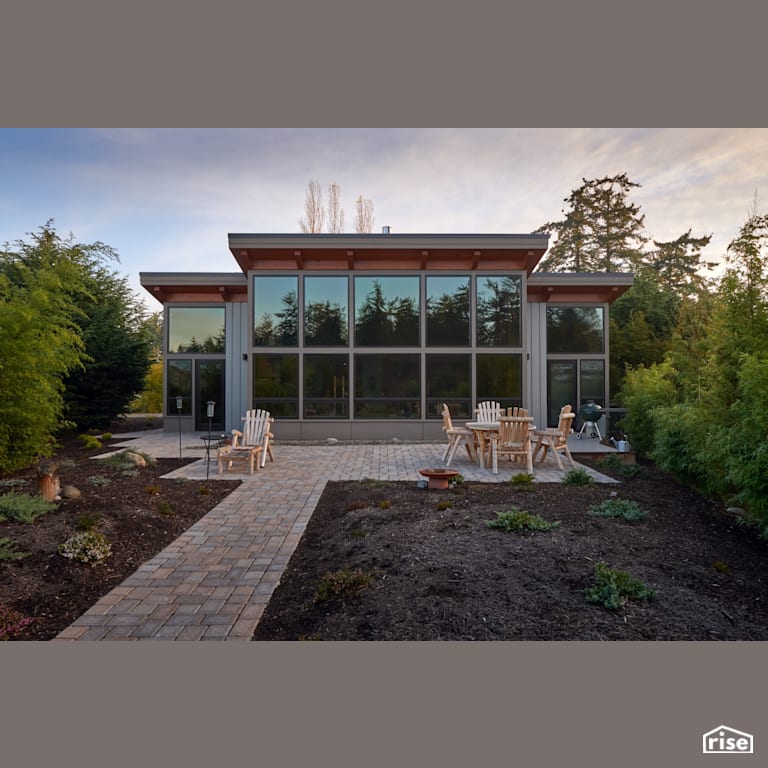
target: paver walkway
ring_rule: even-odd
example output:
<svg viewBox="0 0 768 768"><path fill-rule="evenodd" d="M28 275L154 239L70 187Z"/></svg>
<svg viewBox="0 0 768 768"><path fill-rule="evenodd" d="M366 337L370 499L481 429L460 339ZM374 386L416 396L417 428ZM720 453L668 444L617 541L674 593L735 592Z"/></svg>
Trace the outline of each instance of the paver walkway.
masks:
<svg viewBox="0 0 768 768"><path fill-rule="evenodd" d="M251 476L226 473L226 478L242 478L244 482L214 509L105 596L56 637L56 641L93 640L249 640L285 568L328 480L369 479L419 481L418 468L440 466L445 443L295 445L274 443L275 461ZM159 431L133 433L125 444L159 458L179 456L179 437ZM480 468L457 454L452 464L468 481L505 482L516 470L500 466L498 476ZM559 481L563 476L552 457L534 467L538 481ZM203 458L165 476L205 479L207 467ZM183 456L203 456L202 444L196 435L183 435ZM219 478L214 458L209 469L211 482ZM599 482L615 481L588 469Z"/></svg>

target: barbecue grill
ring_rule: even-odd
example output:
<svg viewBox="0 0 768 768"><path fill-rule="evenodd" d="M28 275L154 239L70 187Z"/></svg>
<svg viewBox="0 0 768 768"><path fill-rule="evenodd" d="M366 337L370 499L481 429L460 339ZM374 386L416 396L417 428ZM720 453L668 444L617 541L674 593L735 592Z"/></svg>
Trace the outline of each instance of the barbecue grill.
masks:
<svg viewBox="0 0 768 768"><path fill-rule="evenodd" d="M578 414L583 422L581 427L575 438L581 439L586 428L589 426L591 430L591 437L603 439L599 430L598 423L604 414L602 407L591 400L580 408Z"/></svg>

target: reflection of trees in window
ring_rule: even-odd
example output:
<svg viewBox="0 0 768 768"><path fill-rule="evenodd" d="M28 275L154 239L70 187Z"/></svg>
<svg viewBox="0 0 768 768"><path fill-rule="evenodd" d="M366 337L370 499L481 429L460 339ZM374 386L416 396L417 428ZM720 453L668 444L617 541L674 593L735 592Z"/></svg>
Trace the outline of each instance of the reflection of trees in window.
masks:
<svg viewBox="0 0 768 768"><path fill-rule="evenodd" d="M477 343L481 346L521 346L521 309L520 278L516 277L497 278L493 277L483 278L478 277L477 314Z"/></svg>
<svg viewBox="0 0 768 768"><path fill-rule="evenodd" d="M395 297L389 300L386 298L380 281L374 280L372 289L366 296L365 301L357 308L355 328L355 343L359 346L415 346L419 344L419 310L417 301L412 297Z"/></svg>
<svg viewBox="0 0 768 768"><path fill-rule="evenodd" d="M469 284L468 280L456 288L453 293L445 293L436 297L429 295L427 299L427 344L432 345L445 345L465 346L469 344L470 311Z"/></svg>
<svg viewBox="0 0 768 768"><path fill-rule="evenodd" d="M283 309L273 314L264 313L254 325L254 346L296 346L298 335L298 303L296 291L288 291L282 298Z"/></svg>
<svg viewBox="0 0 768 768"><path fill-rule="evenodd" d="M551 354L563 353L568 354L592 354L604 352L603 334L604 326L602 308L596 307L547 307L547 351Z"/></svg>
<svg viewBox="0 0 768 768"><path fill-rule="evenodd" d="M219 332L199 342L194 334L188 343L178 343L176 350L170 350L179 353L193 353L200 354L225 353L225 332L223 327Z"/></svg>
<svg viewBox="0 0 768 768"><path fill-rule="evenodd" d="M305 330L305 341L306 345L322 346L347 345L348 334L346 310L338 303L333 304L329 301L323 302L313 302L307 305L305 312L304 326Z"/></svg>

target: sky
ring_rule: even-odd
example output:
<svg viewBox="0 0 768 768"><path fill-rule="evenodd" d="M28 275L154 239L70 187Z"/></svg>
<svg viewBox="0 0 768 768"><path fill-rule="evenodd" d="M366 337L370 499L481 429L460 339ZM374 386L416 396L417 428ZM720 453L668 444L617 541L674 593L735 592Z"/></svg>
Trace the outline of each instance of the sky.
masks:
<svg viewBox="0 0 768 768"><path fill-rule="evenodd" d="M26 240L50 219L59 235L84 243L102 242L116 250L120 262L113 265L152 312L161 307L140 285L139 272L236 272L238 267L227 247L228 233L299 233L308 182L315 178L326 193L331 182L340 185L346 232L354 232L355 200L361 195L374 203L374 233L389 225L391 233L528 233L561 215L566 197L584 180L625 173L640 186L629 196L645 216L645 234L658 241L671 240L692 229L692 236L713 235L704 257L719 261L746 218L757 194L759 213L768 212L768 128L630 128L314 129L308 128L198 129L6 129L0 130L0 246Z"/></svg>

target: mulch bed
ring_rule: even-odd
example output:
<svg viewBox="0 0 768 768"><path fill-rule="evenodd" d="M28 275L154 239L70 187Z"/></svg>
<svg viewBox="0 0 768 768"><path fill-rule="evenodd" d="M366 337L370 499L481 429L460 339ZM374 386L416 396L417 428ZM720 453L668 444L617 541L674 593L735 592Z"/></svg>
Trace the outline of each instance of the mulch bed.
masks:
<svg viewBox="0 0 768 768"><path fill-rule="evenodd" d="M421 490L414 483L330 482L254 634L257 640L768 640L768 587L766 564L768 545L729 513L647 464L634 479L595 464L596 469L621 479L621 486L542 484L527 490L508 484L463 483L444 491ZM651 599L631 599L617 609L587 602L585 592L593 583L596 564L602 561L639 579L656 593ZM515 507L561 524L553 530L508 533L487 527L485 522ZM636 501L649 516L637 522L588 515L588 508L612 496ZM340 586L342 577L352 580L357 573L358 588L324 600L320 584ZM330 581L329 574L346 572Z"/></svg>
<svg viewBox="0 0 768 768"><path fill-rule="evenodd" d="M0 560L0 604L33 621L22 633L8 639L45 640L53 638L108 592L178 537L184 531L222 501L241 482L236 480L194 481L167 480L160 477L191 461L163 458L139 470L134 478L92 459L110 451L110 445L119 441L120 435L116 434L99 449L84 449L76 434L60 437L61 448L55 453L62 485L74 485L81 493L81 498L59 502L57 508L31 523L0 522L0 538L9 537L28 556L18 560ZM112 553L103 563L92 565L70 560L58 553L58 546L78 531L82 521L96 516L100 519L97 529L105 534L112 547ZM37 494L37 474L35 466L0 478L0 495L10 491ZM126 430L136 430L142 423L127 422L121 426ZM107 484L94 485L93 477L105 478Z"/></svg>

